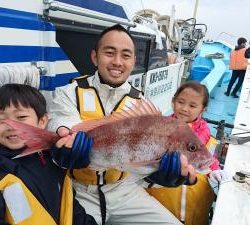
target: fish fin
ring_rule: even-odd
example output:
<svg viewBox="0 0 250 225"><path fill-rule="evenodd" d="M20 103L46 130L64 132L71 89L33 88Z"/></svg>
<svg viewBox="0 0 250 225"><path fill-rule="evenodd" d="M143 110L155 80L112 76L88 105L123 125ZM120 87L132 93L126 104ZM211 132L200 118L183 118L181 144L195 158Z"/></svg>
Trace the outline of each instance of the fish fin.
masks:
<svg viewBox="0 0 250 225"><path fill-rule="evenodd" d="M9 119L5 119L0 122L3 123L4 123L13 129L17 131L19 136L24 140L30 139L31 140L34 138L40 139L46 141L50 141L54 142L54 143L60 139L59 135L57 133L49 131L48 130L37 127L17 121Z"/></svg>
<svg viewBox="0 0 250 225"><path fill-rule="evenodd" d="M133 103L131 107L126 106L126 110L125 110L121 112L125 117L129 117L132 116L134 117L146 115L161 115L161 111L155 107L153 103L151 101L143 99L140 99L135 102L137 103Z"/></svg>
<svg viewBox="0 0 250 225"><path fill-rule="evenodd" d="M74 132L79 131L81 130L86 132L91 130L97 127L99 127L106 124L111 123L129 118L134 117L138 117L148 115L161 115L161 111L154 106L152 102L148 101L149 100L139 99L134 104L133 102L131 107L125 106L125 109L119 112L114 112L110 115L104 117L100 119L90 120L85 121L74 126L70 129Z"/></svg>
<svg viewBox="0 0 250 225"><path fill-rule="evenodd" d="M23 151L17 156L15 157L21 157L32 154L36 152L38 152L42 150L48 149L60 139L60 137L55 133L49 131L45 129L40 129L42 128L32 126L24 123L8 119L6 119L1 121L1 123L4 123L9 127L15 131L15 134L23 140L25 144L25 147Z"/></svg>

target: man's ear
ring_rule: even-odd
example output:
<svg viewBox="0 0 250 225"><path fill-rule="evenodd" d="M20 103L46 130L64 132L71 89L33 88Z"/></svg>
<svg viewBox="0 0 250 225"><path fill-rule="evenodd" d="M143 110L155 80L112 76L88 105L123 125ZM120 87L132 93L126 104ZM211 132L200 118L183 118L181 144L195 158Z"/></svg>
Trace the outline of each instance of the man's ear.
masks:
<svg viewBox="0 0 250 225"><path fill-rule="evenodd" d="M48 115L47 112L44 116L39 119L38 123L38 127L44 129L45 129L46 125L47 127L48 119Z"/></svg>
<svg viewBox="0 0 250 225"><path fill-rule="evenodd" d="M91 53L91 59L93 64L97 67L98 66L97 59L97 54L95 50L92 50Z"/></svg>

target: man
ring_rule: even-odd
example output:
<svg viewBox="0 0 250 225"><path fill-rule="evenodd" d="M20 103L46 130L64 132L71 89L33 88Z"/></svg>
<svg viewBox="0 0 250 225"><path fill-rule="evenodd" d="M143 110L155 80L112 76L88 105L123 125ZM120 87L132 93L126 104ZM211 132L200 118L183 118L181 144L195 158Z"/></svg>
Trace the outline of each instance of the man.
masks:
<svg viewBox="0 0 250 225"><path fill-rule="evenodd" d="M142 97L141 93L132 87L127 80L135 64L135 48L133 39L126 29L119 25L108 28L101 33L95 47L91 54L91 58L94 64L97 68L97 72L92 76L80 78L65 87L57 89L50 115L51 119L49 125L49 129L56 131L61 136L65 136L69 134L69 128L85 120L100 118L113 112L121 109L130 102L137 98ZM147 193L141 186L137 184L138 178L128 174L114 169L110 169L106 171L95 171L88 168L87 169L73 170L71 174L75 184L76 196L87 212L94 216L98 224L103 224L107 221L112 224L141 224L145 225L158 224L181 224L177 219L158 202ZM165 184L169 186L173 186L184 182L185 175L190 179L185 182L194 183L196 179L195 173L193 167L187 163L187 159L183 156L176 154L166 155L165 159L173 158L177 163L168 167L172 170L176 171L176 177L167 180L169 169L166 169L165 164L169 163L169 160L164 160L162 164L162 171L158 171L146 180L154 182L160 175L159 184ZM181 175L177 171L178 165L181 166Z"/></svg>
<svg viewBox="0 0 250 225"><path fill-rule="evenodd" d="M229 97L232 87L238 78L238 81L233 90L231 94L234 98L238 98L239 97L237 94L238 91L241 87L244 80L246 69L248 64L247 59L248 57L249 59L247 48L246 50L246 46L247 40L244 38L242 37L238 39L237 44L238 44L235 48L231 53L230 58L230 62L229 67L232 71L232 75L226 92L224 94Z"/></svg>

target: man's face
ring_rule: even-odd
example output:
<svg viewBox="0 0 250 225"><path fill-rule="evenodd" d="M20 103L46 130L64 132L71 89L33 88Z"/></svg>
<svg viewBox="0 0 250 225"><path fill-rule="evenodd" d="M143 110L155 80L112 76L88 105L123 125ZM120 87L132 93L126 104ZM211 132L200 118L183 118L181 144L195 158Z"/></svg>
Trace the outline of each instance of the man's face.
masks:
<svg viewBox="0 0 250 225"><path fill-rule="evenodd" d="M104 82L112 86L118 86L125 82L128 78L134 67L135 61L135 51L133 42L129 36L125 32L117 31L110 31L103 36L99 43L99 46L97 52L93 50L91 54L91 58L93 62L98 69L99 74Z"/></svg>
<svg viewBox="0 0 250 225"><path fill-rule="evenodd" d="M21 122L30 125L44 129L47 123L47 115L42 118L39 121L37 115L34 109L30 107L24 107L20 105L16 108L12 103L10 106L5 108L4 110L0 110L0 143L10 149L18 149L22 148L25 144L23 140L18 136L17 132L7 125L3 123L1 123L1 120L5 119L9 119Z"/></svg>

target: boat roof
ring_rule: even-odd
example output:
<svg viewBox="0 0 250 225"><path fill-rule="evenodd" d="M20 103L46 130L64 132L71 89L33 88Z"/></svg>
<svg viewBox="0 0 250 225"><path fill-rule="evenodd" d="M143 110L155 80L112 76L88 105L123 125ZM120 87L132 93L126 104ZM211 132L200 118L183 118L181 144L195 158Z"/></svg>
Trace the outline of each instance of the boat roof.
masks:
<svg viewBox="0 0 250 225"><path fill-rule="evenodd" d="M127 13L124 8L119 2L113 1L95 0L95 4L93 4L93 0L83 0L85 1L79 0L56 0L59 2L85 9L100 13L106 14L109 16L113 16L125 19L129 19Z"/></svg>

